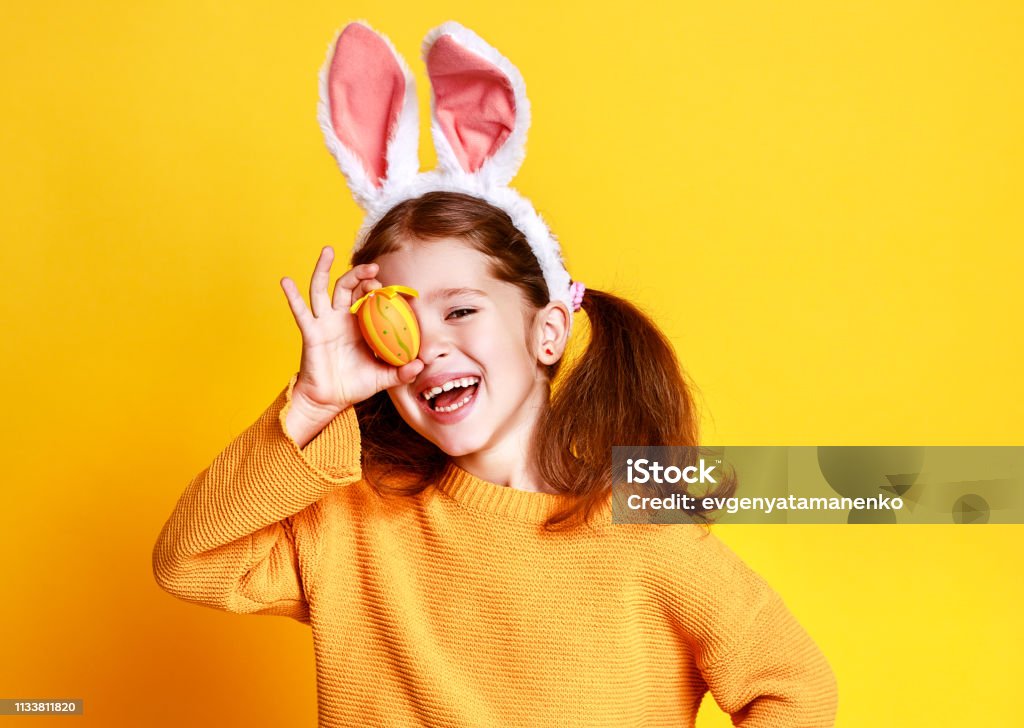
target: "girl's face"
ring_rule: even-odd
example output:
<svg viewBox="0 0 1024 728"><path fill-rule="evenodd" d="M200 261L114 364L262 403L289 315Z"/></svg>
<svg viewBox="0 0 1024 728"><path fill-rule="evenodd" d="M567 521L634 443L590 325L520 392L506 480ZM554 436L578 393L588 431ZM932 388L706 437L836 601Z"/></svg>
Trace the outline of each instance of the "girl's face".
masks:
<svg viewBox="0 0 1024 728"><path fill-rule="evenodd" d="M541 408L547 405L548 388L537 356L543 331L532 326L533 318L519 289L489 275L487 257L461 240L450 238L435 241L409 243L375 261L379 264L378 280L384 285L404 285L416 289L420 296L408 299L421 328L420 358L426 366L412 383L388 389L391 400L407 424L452 457L505 450L512 444L526 442Z"/></svg>

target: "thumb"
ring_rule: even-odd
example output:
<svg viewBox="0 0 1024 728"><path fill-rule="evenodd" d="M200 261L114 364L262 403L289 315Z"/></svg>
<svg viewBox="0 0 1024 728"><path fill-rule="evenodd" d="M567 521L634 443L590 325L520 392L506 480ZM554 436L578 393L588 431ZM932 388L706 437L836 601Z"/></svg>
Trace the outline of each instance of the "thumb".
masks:
<svg viewBox="0 0 1024 728"><path fill-rule="evenodd" d="M406 384L412 382L422 371L426 365L419 359L415 359L407 364L397 368L396 373L399 384Z"/></svg>
<svg viewBox="0 0 1024 728"><path fill-rule="evenodd" d="M380 389L391 389L412 382L425 366L418 358L407 364L397 367L382 363L383 371L383 382Z"/></svg>

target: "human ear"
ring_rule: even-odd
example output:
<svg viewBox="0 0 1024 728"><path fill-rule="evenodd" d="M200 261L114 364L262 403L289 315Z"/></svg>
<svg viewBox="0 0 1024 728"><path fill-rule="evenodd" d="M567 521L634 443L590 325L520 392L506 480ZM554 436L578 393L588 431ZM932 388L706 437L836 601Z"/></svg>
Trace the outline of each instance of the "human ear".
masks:
<svg viewBox="0 0 1024 728"><path fill-rule="evenodd" d="M570 320L570 315L567 307L562 302L552 301L542 309L538 311L535 317L534 336L535 354L539 362L546 365L551 365L558 361L564 353L567 344Z"/></svg>

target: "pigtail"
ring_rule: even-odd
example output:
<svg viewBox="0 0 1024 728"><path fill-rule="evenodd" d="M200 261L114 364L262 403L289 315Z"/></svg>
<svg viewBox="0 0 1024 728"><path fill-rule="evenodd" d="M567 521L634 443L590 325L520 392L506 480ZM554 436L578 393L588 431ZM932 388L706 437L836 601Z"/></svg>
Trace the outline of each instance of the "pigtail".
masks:
<svg viewBox="0 0 1024 728"><path fill-rule="evenodd" d="M699 419L690 381L680 366L674 348L654 322L631 302L608 293L588 288L581 303L591 325L588 346L569 371L565 371L551 395L550 406L539 422L534 445L541 478L557 490L579 496L573 507L553 516L546 525L550 530L565 528L580 515L586 519L609 497L612 480L612 446L699 446ZM734 481L725 481L717 494L733 491ZM693 513L698 520L707 520L705 513Z"/></svg>

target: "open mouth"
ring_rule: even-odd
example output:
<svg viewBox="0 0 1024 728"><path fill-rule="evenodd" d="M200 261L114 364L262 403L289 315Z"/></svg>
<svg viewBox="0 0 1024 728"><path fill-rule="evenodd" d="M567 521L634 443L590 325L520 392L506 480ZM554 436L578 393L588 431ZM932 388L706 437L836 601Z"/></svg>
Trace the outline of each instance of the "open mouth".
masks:
<svg viewBox="0 0 1024 728"><path fill-rule="evenodd" d="M420 396L425 400L427 408L433 411L443 413L454 412L468 404L475 395L480 381L478 377L471 376L451 380L442 385L424 391Z"/></svg>

